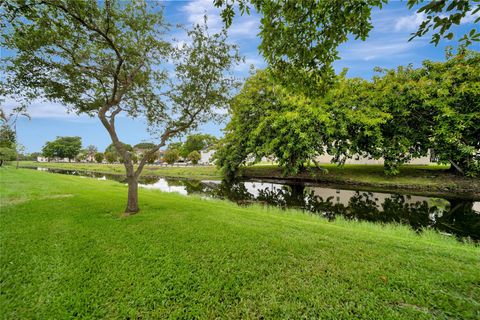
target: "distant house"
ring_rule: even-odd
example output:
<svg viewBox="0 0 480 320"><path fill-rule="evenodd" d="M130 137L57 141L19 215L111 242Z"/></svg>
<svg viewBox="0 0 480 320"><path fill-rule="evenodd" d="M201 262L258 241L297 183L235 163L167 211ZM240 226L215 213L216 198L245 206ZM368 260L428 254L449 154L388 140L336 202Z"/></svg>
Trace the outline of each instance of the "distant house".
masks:
<svg viewBox="0 0 480 320"><path fill-rule="evenodd" d="M358 155L350 158L345 161L345 164L353 164L376 165L384 165L384 158L375 159ZM426 156L411 159L410 161L406 162L407 164L420 165L427 165L432 163L430 153ZM334 157L330 155L325 153L326 154L316 157L316 161L320 164L327 164L331 162Z"/></svg>
<svg viewBox="0 0 480 320"><path fill-rule="evenodd" d="M200 151L201 159L200 157L199 164L207 165L211 165L214 164L213 155L215 154L216 150L210 149L205 149Z"/></svg>
<svg viewBox="0 0 480 320"><path fill-rule="evenodd" d="M53 162L70 162L70 159L66 158L56 158L50 159L46 157L40 156L38 156L36 161L39 162L48 162L52 161Z"/></svg>

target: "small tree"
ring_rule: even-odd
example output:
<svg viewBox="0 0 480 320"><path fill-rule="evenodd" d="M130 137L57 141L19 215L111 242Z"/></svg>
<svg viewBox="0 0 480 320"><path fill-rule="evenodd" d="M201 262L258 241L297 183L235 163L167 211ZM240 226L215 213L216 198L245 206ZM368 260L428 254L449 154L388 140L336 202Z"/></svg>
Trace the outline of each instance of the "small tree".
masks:
<svg viewBox="0 0 480 320"><path fill-rule="evenodd" d="M116 162L117 161L117 157L116 153L110 152L105 152L105 158L107 162L111 164L112 163Z"/></svg>
<svg viewBox="0 0 480 320"><path fill-rule="evenodd" d="M2 28L3 38L2 46L16 52L16 55L3 59L12 82L26 92L34 91L47 100L63 103L75 112L97 116L107 131L125 166L128 189L128 199L125 211L126 215L138 212L138 179L149 157L165 145L169 140L197 127L201 123L219 118L230 97L231 90L236 82L228 71L241 60L235 47L226 43L226 31L210 35L205 24L196 26L187 33L191 40L189 44L174 47L162 38L169 25L164 21L162 11L149 7L157 2L137 1L91 1L87 2L52 0L39 1L11 0L1 14L2 21L6 21ZM115 119L121 112L133 117L143 116L147 121L150 133L157 136L157 144L146 152L135 169L130 151L125 149L118 135ZM172 65L174 74L169 77L166 68Z"/></svg>
<svg viewBox="0 0 480 320"><path fill-rule="evenodd" d="M190 153L194 151L199 151L205 148L213 145L219 141L215 136L208 134L204 134L199 133L195 134L188 135L185 142L178 150L180 150L180 155L186 159Z"/></svg>
<svg viewBox="0 0 480 320"><path fill-rule="evenodd" d="M147 159L147 163L152 164L154 164L157 159L159 159L160 155L160 152L156 151L158 152L156 152L148 157Z"/></svg>
<svg viewBox="0 0 480 320"><path fill-rule="evenodd" d="M8 161L12 161L16 159L17 153L14 148L0 147L0 167L2 166L4 162Z"/></svg>
<svg viewBox="0 0 480 320"><path fill-rule="evenodd" d="M97 163L102 163L104 159L104 154L100 152L96 152L98 153L95 153L94 158Z"/></svg>
<svg viewBox="0 0 480 320"><path fill-rule="evenodd" d="M198 163L201 158L201 156L199 152L197 151L192 151L192 152L188 154L188 160L192 162L194 165L198 164Z"/></svg>
<svg viewBox="0 0 480 320"><path fill-rule="evenodd" d="M176 149L168 149L167 151L166 149L163 159L163 161L171 165L173 165L180 157L179 151Z"/></svg>

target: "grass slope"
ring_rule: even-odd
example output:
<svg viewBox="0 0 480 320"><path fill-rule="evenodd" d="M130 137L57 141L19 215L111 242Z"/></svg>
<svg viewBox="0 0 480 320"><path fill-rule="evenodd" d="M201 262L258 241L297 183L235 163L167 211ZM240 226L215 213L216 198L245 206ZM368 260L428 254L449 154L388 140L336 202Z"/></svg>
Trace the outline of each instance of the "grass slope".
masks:
<svg viewBox="0 0 480 320"><path fill-rule="evenodd" d="M34 318L43 319L80 317L97 318L232 318L417 319L448 318L478 319L480 315L480 248L430 232L418 236L405 227L395 226L384 227L372 224L341 221L330 223L314 216L257 207L242 208L220 200L206 200L150 190L140 190L141 213L129 218L121 218L127 188L121 183L10 168L0 168L1 205L0 226L0 256L1 274L0 314L5 318L17 319Z"/></svg>

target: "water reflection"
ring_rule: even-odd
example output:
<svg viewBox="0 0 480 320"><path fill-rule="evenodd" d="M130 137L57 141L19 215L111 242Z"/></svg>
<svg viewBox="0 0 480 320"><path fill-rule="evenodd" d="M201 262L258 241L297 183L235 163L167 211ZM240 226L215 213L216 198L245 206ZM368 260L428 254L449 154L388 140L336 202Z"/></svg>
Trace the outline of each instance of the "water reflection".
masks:
<svg viewBox="0 0 480 320"><path fill-rule="evenodd" d="M404 224L419 232L425 228L432 228L444 233L456 235L460 238L469 238L480 241L480 203L462 199L449 199L412 195L393 194L355 190L348 190L311 186L307 186L300 184L287 184L252 182L238 182L234 183L209 181L202 182L186 180L181 182L187 194L197 193L217 198L227 199L242 205L257 202L264 203L282 208L296 208L308 212L320 215L330 220L333 220L340 215L349 220ZM170 180L164 179L168 184Z"/></svg>
<svg viewBox="0 0 480 320"><path fill-rule="evenodd" d="M242 205L246 205L258 202L282 208L295 208L333 220L340 215L348 220L377 222L384 223L397 223L409 225L415 230L420 232L423 228L432 228L444 233L452 234L460 238L470 238L480 242L480 202L463 199L432 197L352 190L339 189L313 185L265 182L241 181L234 182L205 180L201 181L172 179L148 176L140 178L140 186L144 188L156 189L168 192L175 192L185 195L198 194L203 196L230 200ZM87 176L99 179L106 179L125 182L124 175L107 174L69 170L58 170L48 169L48 171L66 174Z"/></svg>

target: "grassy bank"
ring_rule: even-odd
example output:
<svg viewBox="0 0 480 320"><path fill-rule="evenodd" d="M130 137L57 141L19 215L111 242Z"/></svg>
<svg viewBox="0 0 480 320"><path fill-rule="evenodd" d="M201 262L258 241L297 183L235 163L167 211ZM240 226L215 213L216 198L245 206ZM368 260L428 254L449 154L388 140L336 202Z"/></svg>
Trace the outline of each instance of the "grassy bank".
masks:
<svg viewBox="0 0 480 320"><path fill-rule="evenodd" d="M321 165L327 169L328 173L313 171L306 172L295 176L283 176L281 168L275 165L257 165L243 168L243 177L250 178L288 179L307 181L322 182L344 185L351 185L378 188L386 190L414 190L429 193L448 193L467 194L473 197L480 198L480 179L459 177L448 172L448 167L436 165L422 166L406 165L402 167L399 175L391 177L384 175L382 165L347 165L340 167L333 164ZM198 179L221 179L221 172L214 166L167 167L154 165L145 166L142 174L159 176ZM40 163L28 161L23 161L20 166L39 166L52 168L80 170L124 174L124 167L120 164L61 163Z"/></svg>
<svg viewBox="0 0 480 320"><path fill-rule="evenodd" d="M449 172L447 166L437 165L405 165L400 168L400 173L395 176L386 176L383 172L383 165L346 165L339 167L333 164L321 165L329 171L325 173L314 170L296 175L284 177L280 167L273 165L262 165L247 167L244 170L243 175L246 177L282 179L293 179L298 180L324 182L347 185L356 185L395 190L395 189L416 190L438 193L445 192L466 193L476 197L480 197L480 178L474 178L460 177Z"/></svg>
<svg viewBox="0 0 480 320"><path fill-rule="evenodd" d="M142 175L147 175L167 177L173 177L197 179L221 179L221 175L215 166L191 166L185 167L150 165L146 165L142 171ZM124 174L125 170L123 164L107 164L85 163L61 163L55 162L45 163L41 163L30 161L20 161L20 166L34 167L39 166L48 168L67 169L101 172L103 173Z"/></svg>
<svg viewBox="0 0 480 320"><path fill-rule="evenodd" d="M3 317L15 319L36 318L40 319L81 317L102 318L235 318L416 319L449 318L476 319L480 316L480 248L431 232L418 236L407 228L341 221L330 223L319 218L294 212L256 207L242 208L227 202L187 197L150 190L140 190L141 214L128 218L121 218L127 188L121 183L10 168L0 168L0 246L1 281L0 310Z"/></svg>

